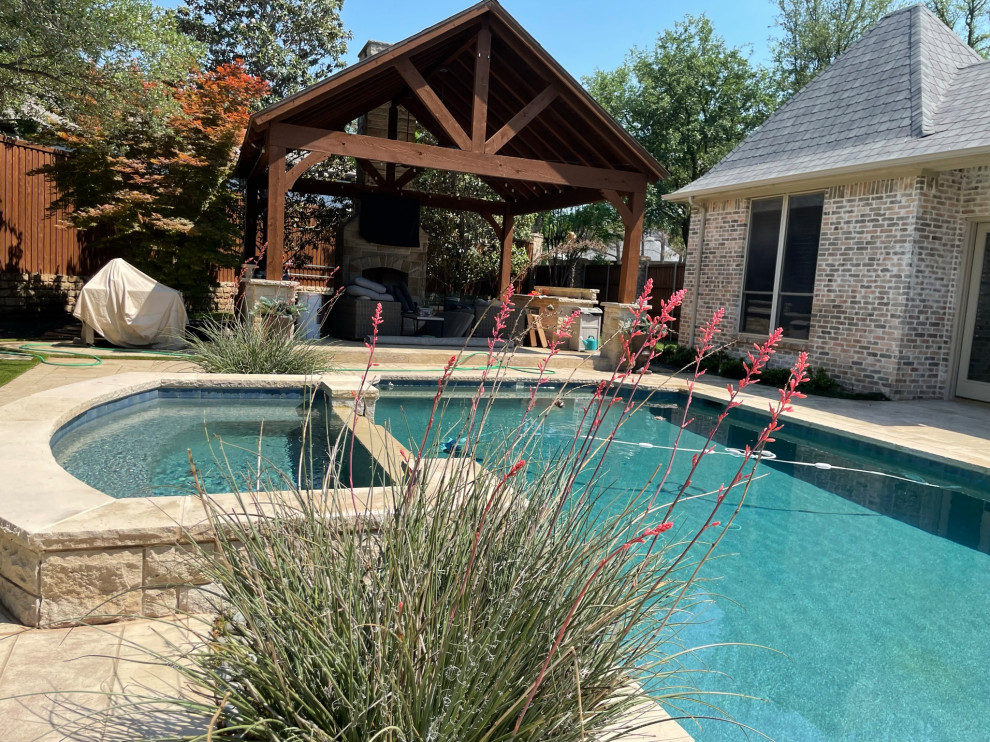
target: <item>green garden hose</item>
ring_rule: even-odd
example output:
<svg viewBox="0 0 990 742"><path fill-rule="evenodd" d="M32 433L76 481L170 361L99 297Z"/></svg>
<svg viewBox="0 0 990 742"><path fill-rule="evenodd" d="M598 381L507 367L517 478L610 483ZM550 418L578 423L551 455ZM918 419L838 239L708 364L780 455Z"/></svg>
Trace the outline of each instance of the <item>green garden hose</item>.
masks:
<svg viewBox="0 0 990 742"><path fill-rule="evenodd" d="M102 365L101 357L91 352L54 348L46 343L25 343L15 349L0 346L0 352L36 358L43 364L64 367L90 367ZM498 363L491 366L465 366L463 362L475 356L488 354L481 351L470 353L454 366L454 370L467 371L481 371L491 368L506 369L528 374L540 374L539 369L514 366ZM114 353L128 355L142 354L188 358L189 354L179 351L124 349L108 348L101 349L101 353ZM426 368L412 369L391 367L386 370L390 373L442 373L444 368ZM87 359L82 361L58 362L48 356L53 355ZM366 371L365 367L335 369L339 371L360 373ZM555 371L547 369L542 372L547 375L556 375ZM37 348L45 348L46 352L40 352Z"/></svg>
<svg viewBox="0 0 990 742"><path fill-rule="evenodd" d="M38 359L42 364L63 367L90 367L102 365L102 360L99 355L89 352L77 350L67 350L60 348L54 348L48 343L25 343L16 348L0 347L0 353L6 353L26 356ZM116 353L128 355L141 354L166 356L187 357L185 353L174 351L143 350L131 349L105 349L100 352L109 353ZM87 359L83 361L60 362L48 356L63 356ZM44 352L35 349L39 348L45 348Z"/></svg>

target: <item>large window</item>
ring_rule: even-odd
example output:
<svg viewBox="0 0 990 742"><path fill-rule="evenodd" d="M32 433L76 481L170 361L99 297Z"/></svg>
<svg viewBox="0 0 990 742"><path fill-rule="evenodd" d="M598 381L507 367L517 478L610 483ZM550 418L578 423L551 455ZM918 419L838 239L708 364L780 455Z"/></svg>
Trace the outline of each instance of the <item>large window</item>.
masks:
<svg viewBox="0 0 990 742"><path fill-rule="evenodd" d="M777 327L783 327L785 338L807 339L809 335L811 312L824 201L824 193L785 196L754 200L752 206L740 328L742 332L762 335Z"/></svg>

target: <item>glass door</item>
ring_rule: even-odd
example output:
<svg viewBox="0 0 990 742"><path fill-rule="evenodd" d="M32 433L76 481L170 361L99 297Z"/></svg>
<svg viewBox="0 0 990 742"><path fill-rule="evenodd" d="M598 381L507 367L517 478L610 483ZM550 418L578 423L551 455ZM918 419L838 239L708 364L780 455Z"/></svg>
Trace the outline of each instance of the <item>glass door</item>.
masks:
<svg viewBox="0 0 990 742"><path fill-rule="evenodd" d="M990 223L983 223L978 225L972 270L969 277L969 292L963 328L961 358L956 392L958 396L986 401L990 401Z"/></svg>

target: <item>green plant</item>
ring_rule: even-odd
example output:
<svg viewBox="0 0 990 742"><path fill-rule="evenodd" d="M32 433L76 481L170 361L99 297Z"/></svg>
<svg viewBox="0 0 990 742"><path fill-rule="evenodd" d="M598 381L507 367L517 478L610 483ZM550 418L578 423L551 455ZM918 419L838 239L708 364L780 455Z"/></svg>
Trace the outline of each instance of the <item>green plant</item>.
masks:
<svg viewBox="0 0 990 742"><path fill-rule="evenodd" d="M287 317L296 318L302 313L302 307L293 301L282 298L261 297L255 304L250 313L254 317Z"/></svg>
<svg viewBox="0 0 990 742"><path fill-rule="evenodd" d="M211 721L187 739L340 742L461 740L465 742L610 739L636 728L626 714L645 699L640 681L672 703L693 695L677 638L697 571L729 529L714 530L720 510L730 525L741 507L755 463L804 377L803 355L766 425L727 482L693 519L680 511L689 481L668 488L662 465L644 482L643 497L613 499L599 461L630 414L641 374L620 372L594 389L572 443L548 452L541 422L555 406L538 411L535 396L546 377L544 364L517 427L485 440L486 419L501 386L495 331L481 380L455 423L463 438L461 454L441 459L438 443L452 422L445 418L445 393L458 359L452 356L439 380L427 428L414 450L386 449L392 483L372 499L338 472L353 453L353 438L313 442L333 446L338 464L324 481L292 490L289 479L272 482L259 500L244 494L234 512L199 492L210 519L212 541L198 553L202 574L211 582L218 617L195 650L174 665L201 694L172 702ZM750 359L751 370L730 393L726 414L735 406L738 393L755 380L780 338L778 331ZM707 353L721 314L705 327L700 352ZM362 386L372 367L380 314L379 308ZM511 308L506 300L495 321L503 329ZM161 707L163 699L154 696L132 708ZM236 493L240 477L232 472L228 488ZM673 300L660 315L668 322Z"/></svg>
<svg viewBox="0 0 990 742"><path fill-rule="evenodd" d="M745 374L744 362L738 358L724 357L717 372L721 376L737 380L742 378Z"/></svg>
<svg viewBox="0 0 990 742"><path fill-rule="evenodd" d="M767 368L762 371L760 382L766 386L777 386L782 383L786 383L790 373L789 369L781 368Z"/></svg>
<svg viewBox="0 0 990 742"><path fill-rule="evenodd" d="M835 379L829 375L825 368L821 367L811 369L808 381L802 384L801 390L808 393L822 395L834 395L840 392L842 388L840 383Z"/></svg>
<svg viewBox="0 0 990 742"><path fill-rule="evenodd" d="M272 331L265 320L241 322L237 321L223 322L207 319L198 326L196 334L188 334L186 339L190 346L190 360L209 373L280 374L313 374L330 370L333 366L333 356L327 349L307 344L287 332Z"/></svg>
<svg viewBox="0 0 990 742"><path fill-rule="evenodd" d="M661 362L679 370L684 369L690 365L693 365L695 358L695 351L690 347L673 344L665 347L663 355L661 357Z"/></svg>

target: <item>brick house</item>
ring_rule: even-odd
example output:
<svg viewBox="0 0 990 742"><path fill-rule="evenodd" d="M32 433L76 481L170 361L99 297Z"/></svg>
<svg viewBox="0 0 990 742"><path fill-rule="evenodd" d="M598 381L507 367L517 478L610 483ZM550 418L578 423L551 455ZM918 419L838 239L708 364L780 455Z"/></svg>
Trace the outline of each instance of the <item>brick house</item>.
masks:
<svg viewBox="0 0 990 742"><path fill-rule="evenodd" d="M814 366L822 366L849 389L884 393L892 399L965 397L990 401L990 61L983 60L922 5L894 11L800 91L707 174L665 198L691 204L691 225L684 276L690 295L682 315L682 343L696 336L697 328L718 306L726 307L725 336L744 347L777 325L785 328L781 362L806 349Z"/></svg>

